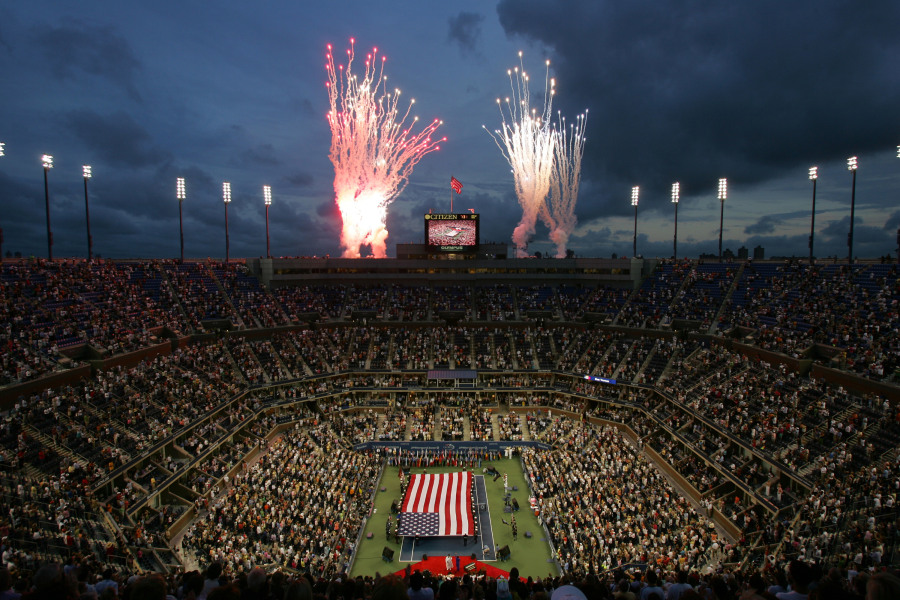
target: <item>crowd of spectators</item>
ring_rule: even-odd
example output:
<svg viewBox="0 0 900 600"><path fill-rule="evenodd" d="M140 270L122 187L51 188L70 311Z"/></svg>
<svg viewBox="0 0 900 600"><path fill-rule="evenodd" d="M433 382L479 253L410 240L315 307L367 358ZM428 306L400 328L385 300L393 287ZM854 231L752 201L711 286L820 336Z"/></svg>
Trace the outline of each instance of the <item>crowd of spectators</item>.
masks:
<svg viewBox="0 0 900 600"><path fill-rule="evenodd" d="M713 599L771 600L841 598L852 600L891 600L900 594L900 578L894 571L861 572L854 569L825 569L794 559L784 571L766 570L691 572L687 571L665 572L652 568L622 568L600 574L524 576L515 567L506 575L492 576L482 570L471 574L441 574L409 568L397 574L379 574L351 577L344 573L329 577L253 567L249 572L233 572L229 566L217 561L209 563L204 570L183 571L166 576L158 573L140 574L115 573L86 561L46 564L28 577L13 579L9 571L0 570L0 591L8 598L18 598L21 591L27 599L75 600L82 598L105 600L132 598L143 600L422 600L638 600L683 600Z"/></svg>
<svg viewBox="0 0 900 600"><path fill-rule="evenodd" d="M823 346L828 364L876 379L891 379L900 364L900 344L896 335L900 297L896 265L807 265L796 262L733 265L662 261L634 293L601 287L594 290L572 287L482 285L471 289L460 286L428 287L338 285L324 284L266 291L243 264L211 261L180 264L170 261L95 262L34 260L5 263L0 281L0 316L4 325L0 375L6 383L19 382L79 364L77 347L86 344L112 355L163 342L163 330L186 333L201 331L208 320L231 319L237 327L252 329L296 323L307 313L335 322L349 319L354 311L365 310L386 321L435 322L445 310L461 311L476 321L528 321L527 312L552 313L551 321L601 312L610 315L610 322L630 327L665 328L677 319L697 323L700 330L718 333L737 326L749 331L753 345L799 357L815 343ZM623 356L616 352L601 362L577 335L573 340L542 327L531 330L516 328L496 338L497 332L460 329L456 336L443 334L428 338L433 355L424 359L435 364L499 368L553 368L607 374ZM369 331L350 342L354 350L309 360L302 368L287 367L287 372L301 377L307 368L320 373L322 360L338 368L361 368L371 357ZM392 362L395 368L426 368L417 356ZM630 380L639 369L640 352L622 365ZM381 340L379 364L385 363L390 340ZM268 378L285 376L277 369Z"/></svg>
<svg viewBox="0 0 900 600"><path fill-rule="evenodd" d="M246 471L235 476L232 484L189 529L182 542L185 551L205 562L218 561L228 566L232 572L248 572L255 566L278 566L309 571L321 576L330 577L348 569L351 554L356 542L353 533L359 529L375 488L382 456L371 453L353 452L344 448L329 428L320 425L310 436L299 424L278 438L255 464Z"/></svg>
<svg viewBox="0 0 900 600"><path fill-rule="evenodd" d="M609 427L599 429L583 426L582 435L571 438L569 442L548 452L524 451L523 456L524 466L533 492L537 497L541 518L546 522L556 548L558 561L566 572L598 572L632 563L672 565L685 569L703 566L709 561L708 553L718 538L714 523L699 514L667 481L616 429Z"/></svg>
<svg viewBox="0 0 900 600"><path fill-rule="evenodd" d="M222 560L237 574L276 555L242 537L244 513L228 521L227 536L247 551L210 554L208 514L235 516L232 493L257 473L241 462L252 449L283 458L300 449L327 470L339 459L369 472L378 459L350 451L351 444L367 440L432 439L439 428L443 439L538 440L553 445L553 451L527 454L534 473L546 483L563 467L590 478L589 466L609 475L629 503L656 509L656 503L692 514L662 481L624 441L554 410L624 422L645 442L701 493L700 511L716 510L743 530L748 538L722 551L734 563L755 543L754 561L776 547L778 561L797 559L879 568L898 545L900 410L888 398L854 392L727 348L720 338L646 337L640 333L538 323L525 312L549 311L555 316L604 312L620 326L655 328L686 319L716 334L737 326L750 344L797 357L808 354L830 366L889 381L898 365L898 279L894 265L806 266L801 264L720 266L665 262L632 294L620 290L494 285L446 288L324 285L268 291L242 266L217 263L35 261L4 264L0 281L0 375L8 385L77 366L84 355L68 351L86 343L105 356L121 354L201 331L208 320L229 319L241 330L293 323L304 313L315 313L327 323L263 336L217 335L123 367L101 368L63 386L22 395L0 422L0 465L16 475L1 479L10 508L0 523L18 545L12 563L80 554L113 561L127 552L162 555L168 531L188 509L200 516L193 532L209 544L194 547L202 561ZM548 502L561 520L544 519L551 527L560 563L572 573L652 558L658 564L685 564L657 540L679 540L673 531L651 531L616 504L614 528L628 538L588 541L569 516L589 502L559 487ZM504 390L480 395L496 406L479 405L475 395L413 394L406 389L429 387L423 370L446 367L529 371L480 377L477 386ZM277 564L311 566L330 577L347 567L355 531L322 537L327 548L300 544L291 555L280 544ZM626 386L614 389L552 371L587 373L655 387L657 394ZM174 480L194 494L190 505L169 498L149 508L147 498ZM456 311L504 325L439 326L437 312ZM698 539L680 551L708 558L712 531L690 524ZM285 437L295 448L265 442L271 428L288 421L298 423ZM350 323L352 311L373 311L393 326ZM621 472L605 471L611 447L630 469L624 485ZM418 374L354 374L370 369L417 369Z"/></svg>

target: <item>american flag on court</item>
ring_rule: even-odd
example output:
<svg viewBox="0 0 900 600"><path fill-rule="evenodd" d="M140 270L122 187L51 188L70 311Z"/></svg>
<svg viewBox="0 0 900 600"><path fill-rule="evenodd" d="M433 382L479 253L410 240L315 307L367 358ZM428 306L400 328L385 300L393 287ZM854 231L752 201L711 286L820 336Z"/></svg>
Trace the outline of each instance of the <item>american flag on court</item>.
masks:
<svg viewBox="0 0 900 600"><path fill-rule="evenodd" d="M458 194L460 194L463 187L463 184L457 179L453 176L451 176L450 185L453 190Z"/></svg>
<svg viewBox="0 0 900 600"><path fill-rule="evenodd" d="M441 474L412 474L400 512L398 534L405 536L413 536L418 535L424 537L474 535L474 523L471 493L473 484L473 476L469 471Z"/></svg>

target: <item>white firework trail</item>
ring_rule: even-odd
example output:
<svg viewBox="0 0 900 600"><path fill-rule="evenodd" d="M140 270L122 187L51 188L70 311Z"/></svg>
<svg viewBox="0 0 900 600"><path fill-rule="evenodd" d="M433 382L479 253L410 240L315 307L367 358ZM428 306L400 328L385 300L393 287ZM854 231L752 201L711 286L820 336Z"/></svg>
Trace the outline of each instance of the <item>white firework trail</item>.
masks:
<svg viewBox="0 0 900 600"><path fill-rule="evenodd" d="M574 124L567 125L564 117L558 115L558 126L555 130L556 141L555 146L555 157L552 173L549 199L544 204L540 216L550 230L549 237L556 247L556 258L565 258L568 240L578 222L574 211L579 191L581 172L581 164L585 142L585 130L588 110L578 116Z"/></svg>
<svg viewBox="0 0 900 600"><path fill-rule="evenodd" d="M506 97L504 104L498 97L497 102L501 117L501 128L492 132L484 128L494 140L503 155L511 166L517 197L523 211L522 218L513 231L512 238L520 257L527 255L527 243L534 233L537 219L551 186L555 139L551 123L552 100L555 93L555 82L549 75L550 60L546 61L547 70L545 78L543 107L540 112L530 106L529 78L522 63L522 52L518 52L521 66L508 71L513 98Z"/></svg>

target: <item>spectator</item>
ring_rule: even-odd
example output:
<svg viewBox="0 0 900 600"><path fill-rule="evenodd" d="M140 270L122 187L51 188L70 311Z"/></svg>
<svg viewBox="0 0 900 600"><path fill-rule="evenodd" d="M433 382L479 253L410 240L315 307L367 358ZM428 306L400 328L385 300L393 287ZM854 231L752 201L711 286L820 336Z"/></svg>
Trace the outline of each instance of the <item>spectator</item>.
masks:
<svg viewBox="0 0 900 600"><path fill-rule="evenodd" d="M690 589L693 589L690 583L688 583L688 571L685 569L679 569L676 576L677 580L676 583L671 584L666 591L665 600L680 600L681 595L686 591Z"/></svg>
<svg viewBox="0 0 900 600"><path fill-rule="evenodd" d="M22 596L12 588L12 577L9 570L6 568L0 568L0 600L19 600Z"/></svg>
<svg viewBox="0 0 900 600"><path fill-rule="evenodd" d="M206 575L202 591L197 600L206 600L210 592L221 585L220 577L222 576L223 566L220 562L214 560L208 567L206 571Z"/></svg>
<svg viewBox="0 0 900 600"><path fill-rule="evenodd" d="M267 581L267 576L265 570L260 567L254 567L247 576L247 587L241 592L241 600L266 600L268 596Z"/></svg>
<svg viewBox="0 0 900 600"><path fill-rule="evenodd" d="M813 574L812 569L806 562L799 560L792 560L789 565L787 575L791 590L775 594L778 600L806 600L809 592L809 585L813 579Z"/></svg>
<svg viewBox="0 0 900 600"><path fill-rule="evenodd" d="M409 576L409 586L407 593L409 600L434 600L434 592L431 587L423 586L424 578L421 572L417 570Z"/></svg>
<svg viewBox="0 0 900 600"><path fill-rule="evenodd" d="M887 572L880 572L869 577L866 588L867 592L866 596L866 600L895 600L900 597L900 578L895 573Z"/></svg>

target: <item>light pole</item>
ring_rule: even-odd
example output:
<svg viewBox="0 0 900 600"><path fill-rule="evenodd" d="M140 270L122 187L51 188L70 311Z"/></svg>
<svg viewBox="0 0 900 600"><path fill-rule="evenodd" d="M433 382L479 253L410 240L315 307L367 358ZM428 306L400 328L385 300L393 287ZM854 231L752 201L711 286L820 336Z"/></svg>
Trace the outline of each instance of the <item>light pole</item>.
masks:
<svg viewBox="0 0 900 600"><path fill-rule="evenodd" d="M814 262L814 241L815 219L816 192L817 176L817 166L814 166L809 169L809 178L813 183L811 219L811 227L809 239L809 262L812 266Z"/></svg>
<svg viewBox="0 0 900 600"><path fill-rule="evenodd" d="M671 201L675 206L674 238L673 249L673 258L677 261L677 236L678 214L678 207L680 196L680 184L676 182L672 184L671 197Z"/></svg>
<svg viewBox="0 0 900 600"><path fill-rule="evenodd" d="M631 205L634 206L634 226L633 249L633 253L632 257L635 258L637 255L636 249L637 235L637 212L639 192L639 186L633 186L631 194Z"/></svg>
<svg viewBox="0 0 900 600"><path fill-rule="evenodd" d="M229 242L228 219L228 206L231 201L231 187L229 182L223 182L223 198L225 209L225 233L226 265L229 261Z"/></svg>
<svg viewBox="0 0 900 600"><path fill-rule="evenodd" d="M89 200L88 191L88 181L92 176L92 167L89 165L83 165L84 193L85 199L87 234L88 252L88 257L89 261L92 261L92 238L90 230Z"/></svg>
<svg viewBox="0 0 900 600"><path fill-rule="evenodd" d="M48 172L53 166L53 156L44 154L41 159L44 171L45 197L46 217L48 252L49 261L53 261L52 248L52 235L50 217L49 197L48 176Z"/></svg>
<svg viewBox="0 0 900 600"><path fill-rule="evenodd" d="M185 179L183 178L176 178L176 197L179 203L180 242L180 250L181 262L184 263L184 246L183 223L183 213L182 208L183 202L186 196Z"/></svg>
<svg viewBox="0 0 900 600"><path fill-rule="evenodd" d="M723 256L722 252L723 230L724 208L724 202L727 197L727 178L720 178L718 184L718 198L720 201L720 228L718 246L718 253L719 261L722 262Z"/></svg>
<svg viewBox="0 0 900 600"><path fill-rule="evenodd" d="M272 202L272 197L271 186L267 185L263 185L263 191L266 214L266 257L271 258L270 248L269 225L269 208Z"/></svg>
<svg viewBox="0 0 900 600"><path fill-rule="evenodd" d="M854 156L849 158L847 162L848 168L852 173L851 202L850 227L848 237L848 264L853 264L853 237L854 229L855 207L855 197L856 175L858 164L858 156Z"/></svg>
<svg viewBox="0 0 900 600"><path fill-rule="evenodd" d="M3 231L0 227L0 265L2 265L3 259L2 249L3 237ZM0 157L5 155L4 149L6 144L0 141Z"/></svg>

